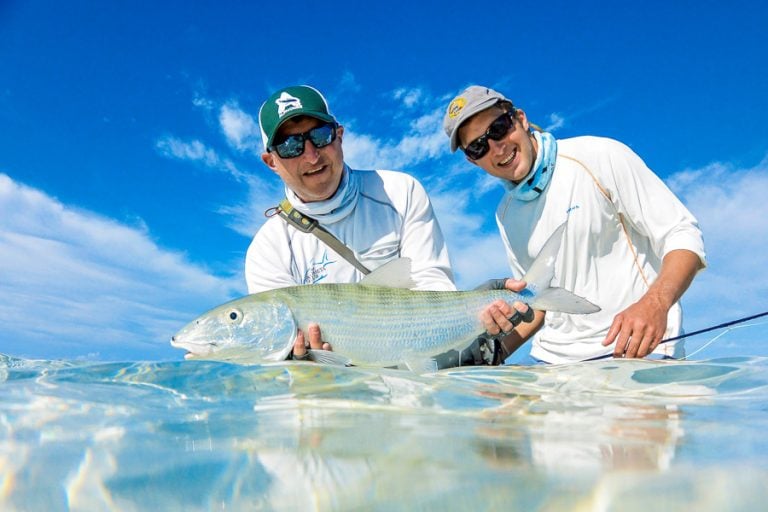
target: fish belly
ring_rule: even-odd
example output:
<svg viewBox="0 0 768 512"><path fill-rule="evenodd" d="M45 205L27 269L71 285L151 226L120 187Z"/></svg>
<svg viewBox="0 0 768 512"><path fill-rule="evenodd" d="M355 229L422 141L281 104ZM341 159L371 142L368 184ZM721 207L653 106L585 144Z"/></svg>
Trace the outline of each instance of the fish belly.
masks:
<svg viewBox="0 0 768 512"><path fill-rule="evenodd" d="M294 313L299 328L305 331L309 322L320 324L323 341L330 343L334 351L349 358L353 363L377 365L397 364L412 356L429 357L454 348L463 348L484 330L478 314L493 299L471 292L430 292L357 285L329 284L293 288L291 297L286 299Z"/></svg>

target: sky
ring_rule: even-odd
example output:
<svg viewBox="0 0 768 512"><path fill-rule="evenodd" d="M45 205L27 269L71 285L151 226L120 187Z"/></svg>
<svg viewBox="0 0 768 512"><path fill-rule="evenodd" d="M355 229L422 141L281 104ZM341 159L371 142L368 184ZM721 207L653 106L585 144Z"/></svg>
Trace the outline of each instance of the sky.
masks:
<svg viewBox="0 0 768 512"><path fill-rule="evenodd" d="M695 214L704 234L708 263L682 300L688 332L768 311L768 128L768 39L764 30L768 4L753 1L537 2L347 2L160 1L156 2L0 0L0 353L23 358L89 360L180 360L183 354L168 345L173 333L205 310L246 293L243 271L245 252L267 209L282 199L282 184L260 160L262 150L256 118L260 104L278 87L307 83L321 89L345 129L344 158L352 167L402 170L416 176L426 187L446 237L459 288L470 288L489 278L509 275L493 216L503 188L450 149L441 128L442 112L451 98L469 84L482 84L503 92L535 122L560 138L591 134L619 139L638 153ZM691 338L687 347L701 359L731 355L768 355L763 319Z"/></svg>

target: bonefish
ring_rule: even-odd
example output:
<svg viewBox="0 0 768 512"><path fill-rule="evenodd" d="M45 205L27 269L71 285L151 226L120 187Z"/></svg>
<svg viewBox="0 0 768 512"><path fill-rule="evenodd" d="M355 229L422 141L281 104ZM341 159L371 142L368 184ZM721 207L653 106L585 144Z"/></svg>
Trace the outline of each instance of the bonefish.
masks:
<svg viewBox="0 0 768 512"><path fill-rule="evenodd" d="M509 303L520 300L535 309L587 315L601 310L598 306L564 289L550 286L554 273L554 265L565 227L564 223L549 237L524 279L528 286L521 292L506 290L440 291L411 291L410 260L405 258L396 259L376 269L357 284L323 284L296 286L270 290L242 297L210 310L180 330L171 340L172 346L188 350L187 359L196 358L256 363L284 360L291 351L298 329L306 330L311 321L320 325L324 341L331 344L333 351L312 351L313 358L320 362L386 367L403 364L412 370L421 372L437 368L432 357L452 349L462 349L485 330L479 315L493 300L502 299Z"/></svg>

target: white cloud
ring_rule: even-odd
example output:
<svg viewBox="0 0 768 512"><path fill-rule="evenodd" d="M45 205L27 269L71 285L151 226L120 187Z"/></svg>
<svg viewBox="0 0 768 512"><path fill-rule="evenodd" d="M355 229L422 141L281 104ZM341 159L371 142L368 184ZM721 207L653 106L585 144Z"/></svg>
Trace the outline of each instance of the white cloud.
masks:
<svg viewBox="0 0 768 512"><path fill-rule="evenodd" d="M223 216L228 227L236 232L249 238L252 237L265 220L264 211L275 204L282 197L283 189L281 182L271 171L267 170L263 173L249 173L241 170L231 159L221 155L218 151L198 140L185 141L172 136L167 136L156 141L156 147L162 155L170 158L195 162L228 175L247 187L247 198L243 201L219 206L216 211ZM220 106L218 120L221 131L230 147L243 152L247 151L259 167L263 167L261 160L255 156L262 152L261 138L258 124L252 116L239 108L234 101Z"/></svg>
<svg viewBox="0 0 768 512"><path fill-rule="evenodd" d="M200 108L204 110L212 110L214 107L214 102L211 100L201 95L196 95L193 99L192 103L196 107Z"/></svg>
<svg viewBox="0 0 768 512"><path fill-rule="evenodd" d="M446 154L448 150L446 139L441 127L442 109L437 109L417 118L410 123L407 133L401 139L391 140L382 140L370 135L353 133L352 129L345 131L344 146L345 161L353 167L369 169L389 169L398 170L405 169L430 159Z"/></svg>
<svg viewBox="0 0 768 512"><path fill-rule="evenodd" d="M229 228L242 235L249 238L253 237L261 225L266 221L265 212L268 208L275 207L283 197L284 188L280 180L270 172L270 176L264 179L249 177L246 181L248 192L247 198L244 202L232 205L222 205L217 212L225 216Z"/></svg>
<svg viewBox="0 0 768 512"><path fill-rule="evenodd" d="M231 159L225 158L220 156L217 151L208 147L199 140L184 141L175 137L168 136L160 139L156 142L156 147L163 156L176 159L193 161L200 163L209 168L223 172L240 181L244 180L248 178L248 174L240 170Z"/></svg>
<svg viewBox="0 0 768 512"><path fill-rule="evenodd" d="M765 271L768 248L768 187L768 157L754 167L742 169L728 163L714 163L699 169L678 172L667 179L669 186L684 202L697 218L704 236L708 268L699 274L683 300L686 311L686 327L691 331L765 311L768 307L768 275ZM733 336L746 337L759 335L762 329L734 331Z"/></svg>
<svg viewBox="0 0 768 512"><path fill-rule="evenodd" d="M462 189L450 187L430 193L430 198L447 242L458 289L470 289L491 278L499 278L509 276L509 269L504 248L496 229L485 227L493 217L495 210L495 204L489 209L478 208L476 199L472 194L473 187L462 186Z"/></svg>
<svg viewBox="0 0 768 512"><path fill-rule="evenodd" d="M418 88L400 88L394 91L393 96L396 100L401 100L406 107L411 108L418 104L424 95L423 91Z"/></svg>
<svg viewBox="0 0 768 512"><path fill-rule="evenodd" d="M3 351L16 356L58 358L97 357L101 359L154 359L180 357L168 344L169 337L186 322L202 311L243 292L240 275L230 279L218 277L187 261L183 254L163 250L152 241L145 229L128 226L92 213L71 208L39 191L15 182L8 175L0 174L0 281L0 322L3 326Z"/></svg>
<svg viewBox="0 0 768 512"><path fill-rule="evenodd" d="M261 153L263 148L260 129L257 122L251 115L240 109L237 103L231 102L221 107L219 115L219 123L228 143L233 147L239 151L249 151L257 155Z"/></svg>
<svg viewBox="0 0 768 512"><path fill-rule="evenodd" d="M557 130L565 125L565 118L561 115L557 113L552 113L549 117L549 124L543 128L544 131L551 132Z"/></svg>

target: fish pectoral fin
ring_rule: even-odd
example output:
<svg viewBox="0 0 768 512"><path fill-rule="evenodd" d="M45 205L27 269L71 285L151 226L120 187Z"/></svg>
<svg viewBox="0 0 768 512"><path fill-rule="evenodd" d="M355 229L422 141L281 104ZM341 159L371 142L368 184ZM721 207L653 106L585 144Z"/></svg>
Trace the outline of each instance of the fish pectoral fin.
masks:
<svg viewBox="0 0 768 512"><path fill-rule="evenodd" d="M536 290L541 290L549 287L554 277L554 266L562 243L563 235L567 225L567 221L557 227L544 244L523 278L526 282L529 288Z"/></svg>
<svg viewBox="0 0 768 512"><path fill-rule="evenodd" d="M352 362L349 358L328 350L318 350L310 349L308 352L312 360L318 363L337 366L351 366Z"/></svg>
<svg viewBox="0 0 768 512"><path fill-rule="evenodd" d="M532 302L532 306L536 309L547 311L554 311L572 314L589 314L598 312L602 309L588 300L562 288L552 287L540 291Z"/></svg>
<svg viewBox="0 0 768 512"><path fill-rule="evenodd" d="M405 366L412 372L418 374L425 374L436 373L438 370L438 366L437 362L434 358L414 357L407 357L404 362Z"/></svg>

